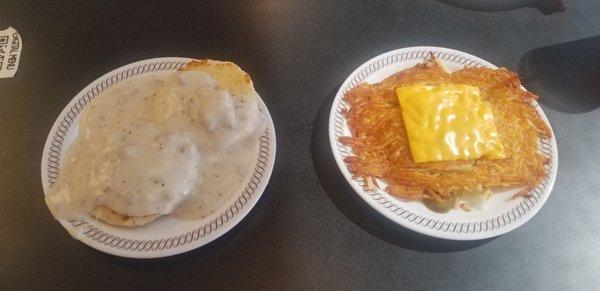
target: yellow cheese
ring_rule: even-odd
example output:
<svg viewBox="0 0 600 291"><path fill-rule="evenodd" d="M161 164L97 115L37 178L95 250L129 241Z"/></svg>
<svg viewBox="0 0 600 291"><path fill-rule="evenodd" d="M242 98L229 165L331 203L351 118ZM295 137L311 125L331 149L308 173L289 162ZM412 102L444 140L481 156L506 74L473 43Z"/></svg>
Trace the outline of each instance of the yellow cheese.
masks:
<svg viewBox="0 0 600 291"><path fill-rule="evenodd" d="M504 150L498 134L490 104L482 100L480 90L476 87L460 84L448 84L439 86L417 85L397 88L396 93L401 106L402 116L407 132L411 154L415 162L466 160L477 159L481 157L492 159L505 158Z"/></svg>

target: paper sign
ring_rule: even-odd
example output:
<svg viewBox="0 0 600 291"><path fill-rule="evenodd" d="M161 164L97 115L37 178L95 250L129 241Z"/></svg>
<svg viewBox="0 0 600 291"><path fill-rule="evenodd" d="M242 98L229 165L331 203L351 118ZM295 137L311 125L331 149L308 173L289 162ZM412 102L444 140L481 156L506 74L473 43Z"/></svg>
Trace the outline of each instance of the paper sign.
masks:
<svg viewBox="0 0 600 291"><path fill-rule="evenodd" d="M22 46L22 41L20 36L14 28L10 27L9 28L0 32L0 78L6 78L13 77L17 71L19 64L20 57Z"/></svg>

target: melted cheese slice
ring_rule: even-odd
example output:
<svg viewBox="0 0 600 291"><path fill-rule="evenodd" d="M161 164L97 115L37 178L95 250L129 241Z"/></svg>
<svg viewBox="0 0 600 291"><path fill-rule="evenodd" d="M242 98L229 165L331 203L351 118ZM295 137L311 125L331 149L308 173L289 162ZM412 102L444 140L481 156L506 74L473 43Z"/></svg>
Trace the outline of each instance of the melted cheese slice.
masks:
<svg viewBox="0 0 600 291"><path fill-rule="evenodd" d="M401 107L403 119L407 132L411 153L415 162L447 161L460 160L473 160L481 157L492 159L505 158L504 151L498 134L490 104L482 100L480 90L476 87L460 84L447 84L438 86L418 85L397 88L396 93Z"/></svg>

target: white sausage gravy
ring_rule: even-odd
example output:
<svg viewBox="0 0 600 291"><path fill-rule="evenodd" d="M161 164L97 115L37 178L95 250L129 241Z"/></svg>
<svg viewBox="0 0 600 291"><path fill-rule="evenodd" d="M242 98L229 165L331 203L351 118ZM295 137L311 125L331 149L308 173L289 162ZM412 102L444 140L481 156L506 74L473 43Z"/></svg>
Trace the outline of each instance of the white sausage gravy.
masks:
<svg viewBox="0 0 600 291"><path fill-rule="evenodd" d="M59 177L46 196L46 202L56 219L68 219L82 213L88 213L97 206L105 206L124 216L141 216L159 214L169 214L182 219L201 219L209 215L235 194L252 170L257 152L259 134L264 130L264 117L258 107L256 94L235 94L221 87L215 79L203 71L179 71L174 73L157 73L126 80L108 89L92 100L83 113L78 136L71 146L63 163Z"/></svg>

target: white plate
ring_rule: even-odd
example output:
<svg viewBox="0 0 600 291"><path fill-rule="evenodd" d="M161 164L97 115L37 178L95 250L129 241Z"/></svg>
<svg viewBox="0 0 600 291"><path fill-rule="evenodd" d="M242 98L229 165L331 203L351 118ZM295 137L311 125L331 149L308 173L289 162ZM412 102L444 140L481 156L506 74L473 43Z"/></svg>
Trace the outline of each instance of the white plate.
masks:
<svg viewBox="0 0 600 291"><path fill-rule="evenodd" d="M340 170L348 182L361 198L381 214L400 225L417 232L434 237L453 240L478 240L497 236L517 228L533 217L546 201L553 187L557 172L557 148L555 138L540 141L540 151L552 159L546 168L547 175L538 187L531 189L531 198L517 199L510 199L519 189L494 193L486 205L485 210L476 210L468 212L458 209L445 213L437 213L427 208L423 203L416 201L401 201L383 190L371 191L364 191L364 181L353 179L344 161L345 156L352 155L352 150L338 141L338 137L351 135L342 112L349 107L344 99L347 92L362 82L374 83L379 82L396 72L413 66L424 61L432 51L452 72L465 67L480 67L498 68L491 63L466 53L451 49L435 47L410 47L384 53L366 62L353 72L344 82L335 96L329 119L329 135L332 151ZM538 104L534 102L535 107L545 121L549 124L547 118Z"/></svg>
<svg viewBox="0 0 600 291"><path fill-rule="evenodd" d="M178 219L165 216L143 227L133 228L125 228L108 225L87 215L80 219L59 221L73 237L94 248L103 252L119 256L135 258L150 258L170 256L188 251L204 245L216 239L232 228L246 216L260 198L269 180L275 160L276 144L274 125L266 106L259 97L259 108L265 114L267 121L263 134L259 137L255 165L252 171L247 177L238 193L234 194L231 199L211 215L202 220L195 221ZM43 187L45 194L58 175L62 160L72 142L76 139L82 111L92 99L108 88L124 80L151 73L165 74L177 70L193 59L168 57L144 60L127 65L114 70L97 79L76 95L61 113L52 128L46 141L41 162L41 173Z"/></svg>

